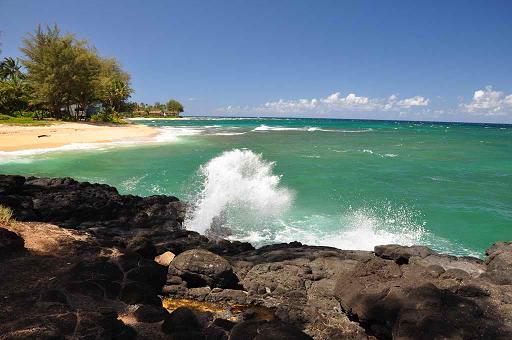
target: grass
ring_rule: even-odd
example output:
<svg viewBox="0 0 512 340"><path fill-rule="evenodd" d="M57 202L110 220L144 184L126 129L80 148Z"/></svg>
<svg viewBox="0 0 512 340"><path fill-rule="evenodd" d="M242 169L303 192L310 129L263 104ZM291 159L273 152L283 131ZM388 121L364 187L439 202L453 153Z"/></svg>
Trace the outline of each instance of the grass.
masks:
<svg viewBox="0 0 512 340"><path fill-rule="evenodd" d="M13 221L12 216L12 210L9 208L2 205L0 205L0 224L8 224Z"/></svg>
<svg viewBox="0 0 512 340"><path fill-rule="evenodd" d="M30 117L13 117L4 115L0 115L0 125L18 125L35 126L48 125L52 123L51 121L41 120L37 120Z"/></svg>

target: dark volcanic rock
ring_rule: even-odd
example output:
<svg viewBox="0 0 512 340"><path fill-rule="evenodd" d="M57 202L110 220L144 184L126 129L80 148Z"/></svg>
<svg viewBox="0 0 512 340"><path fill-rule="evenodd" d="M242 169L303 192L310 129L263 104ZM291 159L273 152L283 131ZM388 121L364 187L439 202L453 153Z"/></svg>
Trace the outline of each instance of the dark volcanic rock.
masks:
<svg viewBox="0 0 512 340"><path fill-rule="evenodd" d="M512 242L500 242L493 245L493 246L486 250L486 254L489 255L485 262L486 262L487 266L487 271L482 275L495 283L501 285L512 285Z"/></svg>
<svg viewBox="0 0 512 340"><path fill-rule="evenodd" d="M242 321L233 328L230 335L230 340L272 340L276 339L303 340L312 340L313 338L301 331L291 326L279 321L273 321L269 322L264 320L256 321L251 320L249 321Z"/></svg>
<svg viewBox="0 0 512 340"><path fill-rule="evenodd" d="M135 318L138 322L151 323L158 322L164 320L168 314L167 310L161 306L145 305L140 305L134 313Z"/></svg>
<svg viewBox="0 0 512 340"><path fill-rule="evenodd" d="M172 312L169 316L166 317L162 325L162 329L164 333L169 334L185 332L201 332L202 329L201 324L196 314L190 308L180 307Z"/></svg>
<svg viewBox="0 0 512 340"><path fill-rule="evenodd" d="M389 259L393 260L399 264L407 264L411 256L417 256L421 258L425 258L427 256L436 253L427 247L423 246L404 246L393 244L390 245L381 245L375 247L374 251L377 256L385 259Z"/></svg>
<svg viewBox="0 0 512 340"><path fill-rule="evenodd" d="M77 182L71 179L26 178L19 176L0 176L0 204L12 207L16 219L23 221L50 221L62 227L39 223L18 223L6 226L25 238L27 250L13 256L4 256L23 248L23 240L16 234L0 228L0 287L1 295L0 322L0 338L79 339L132 339L140 331L139 338L200 339L316 339L512 339L512 242L499 242L489 248L485 260L439 254L424 246L377 245L374 251L348 251L327 247L312 247L297 242L270 245L255 249L248 243L208 238L195 232L181 229L185 206L174 197L156 196L145 198L119 194L115 188L104 185ZM168 294L197 309L179 308L170 314L164 310L159 296ZM118 319L118 314L125 314L135 304L141 304L133 314L138 322L163 322L155 325L133 323L133 330ZM221 319L234 317L240 322L236 323ZM169 252L164 256L155 261L154 255Z"/></svg>
<svg viewBox="0 0 512 340"><path fill-rule="evenodd" d="M80 183L70 178L42 178L0 175L0 204L10 207L13 211L13 217L21 221L44 221L72 227L90 227L149 228L158 226L162 227L179 228L184 217L184 205L176 197L168 196L153 196L144 198L130 195L120 195L115 188L102 184L91 184L87 182Z"/></svg>
<svg viewBox="0 0 512 340"><path fill-rule="evenodd" d="M221 257L209 251L200 249L189 250L180 254L173 259L169 267L168 275L172 277L177 275L187 282L187 287L192 288L208 286L212 288L216 287L223 288L238 288L238 279L234 273L232 267L228 261Z"/></svg>
<svg viewBox="0 0 512 340"><path fill-rule="evenodd" d="M368 333L384 339L392 338L419 339L454 338L466 339L471 338L485 339L506 338L512 335L511 329L497 311L501 308L498 301L475 298L490 296L483 283L474 279L465 271L458 269L449 269L438 277L430 275L430 267L424 267L418 264L398 265L395 261L377 258L359 263L351 270L339 275L334 294L341 302L344 310L364 327Z"/></svg>
<svg viewBox="0 0 512 340"><path fill-rule="evenodd" d="M24 250L24 240L17 234L9 230L0 227L0 260L3 258L20 251Z"/></svg>
<svg viewBox="0 0 512 340"><path fill-rule="evenodd" d="M129 242L126 248L127 252L133 252L138 254L142 257L150 259L154 259L157 255L157 251L155 246L151 240L145 237L136 237Z"/></svg>

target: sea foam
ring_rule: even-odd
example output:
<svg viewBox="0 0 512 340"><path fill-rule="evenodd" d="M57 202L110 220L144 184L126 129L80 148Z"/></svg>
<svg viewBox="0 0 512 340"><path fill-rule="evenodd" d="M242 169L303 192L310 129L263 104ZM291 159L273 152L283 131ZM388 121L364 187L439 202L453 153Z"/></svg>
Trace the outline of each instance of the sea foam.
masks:
<svg viewBox="0 0 512 340"><path fill-rule="evenodd" d="M198 174L202 180L201 191L196 195L192 209L185 222L185 226L189 229L205 233L211 226L215 219L223 219L223 224L253 224L255 228L266 220L273 220L289 208L293 199L293 193L288 189L280 184L280 176L273 174L273 162L265 161L260 155L248 150L236 149L222 153L199 168Z"/></svg>

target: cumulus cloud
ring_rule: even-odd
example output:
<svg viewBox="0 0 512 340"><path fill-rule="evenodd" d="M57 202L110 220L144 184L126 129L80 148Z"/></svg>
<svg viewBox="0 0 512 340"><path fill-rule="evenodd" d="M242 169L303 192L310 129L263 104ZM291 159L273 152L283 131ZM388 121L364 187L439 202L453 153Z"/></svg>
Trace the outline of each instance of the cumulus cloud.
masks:
<svg viewBox="0 0 512 340"><path fill-rule="evenodd" d="M229 113L244 113L267 114L301 114L308 113L312 114L319 113L354 112L391 111L399 111L408 110L414 107L428 106L429 99L419 96L401 99L396 95L392 95L386 99L361 96L354 93L349 93L344 95L340 92L336 92L321 98L286 100L270 101L258 106L250 107L230 106L218 109L217 111Z"/></svg>
<svg viewBox="0 0 512 340"><path fill-rule="evenodd" d="M478 115L491 116L496 116L512 114L512 94L507 95L500 91L493 90L492 86L487 86L483 89L475 91L471 102L467 103L461 103L460 107L466 112Z"/></svg>

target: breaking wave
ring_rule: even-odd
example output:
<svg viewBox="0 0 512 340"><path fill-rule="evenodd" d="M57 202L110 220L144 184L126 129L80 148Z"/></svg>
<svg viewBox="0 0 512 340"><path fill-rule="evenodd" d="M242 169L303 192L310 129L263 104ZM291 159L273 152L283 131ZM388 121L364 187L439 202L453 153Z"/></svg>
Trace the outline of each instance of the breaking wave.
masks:
<svg viewBox="0 0 512 340"><path fill-rule="evenodd" d="M270 126L263 124L251 130L255 132L278 131L293 131L316 132L318 131L323 132L333 132L356 133L361 133L373 131L374 130L370 128L366 129L355 130L333 129L325 129L317 127L290 127L274 126Z"/></svg>
<svg viewBox="0 0 512 340"><path fill-rule="evenodd" d="M207 163L200 167L198 174L202 180L201 191L196 194L193 200L192 212L188 216L184 225L189 229L203 233L216 227L226 227L232 229L233 226L250 225L256 229L274 221L291 206L293 195L290 190L280 185L280 176L273 174L273 163L265 160L260 155L248 150L235 149L223 153L219 156L212 159Z"/></svg>

